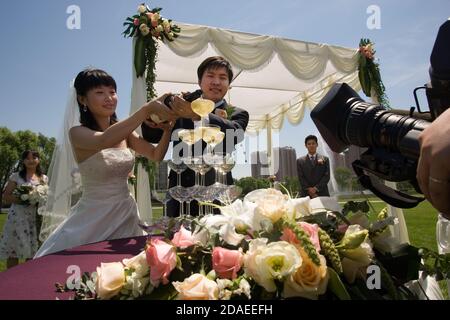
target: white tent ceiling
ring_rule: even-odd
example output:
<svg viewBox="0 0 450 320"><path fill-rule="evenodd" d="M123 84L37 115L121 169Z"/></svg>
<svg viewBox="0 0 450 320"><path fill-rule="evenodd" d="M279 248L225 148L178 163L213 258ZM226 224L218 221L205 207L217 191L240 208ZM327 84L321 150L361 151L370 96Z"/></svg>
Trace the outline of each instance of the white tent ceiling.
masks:
<svg viewBox="0 0 450 320"><path fill-rule="evenodd" d="M233 105L246 109L250 115L249 131L259 131L269 125L272 129L281 129L285 117L293 124L297 124L302 120L305 107L313 108L335 82L347 82L356 90L360 89L357 73L357 49L258 35L209 27L176 23L182 30L179 37L173 42L159 45L156 69L157 77L155 87L157 93L190 91L198 89L196 70L199 64L207 57L214 55L222 55L232 64L235 76L226 99Z"/></svg>

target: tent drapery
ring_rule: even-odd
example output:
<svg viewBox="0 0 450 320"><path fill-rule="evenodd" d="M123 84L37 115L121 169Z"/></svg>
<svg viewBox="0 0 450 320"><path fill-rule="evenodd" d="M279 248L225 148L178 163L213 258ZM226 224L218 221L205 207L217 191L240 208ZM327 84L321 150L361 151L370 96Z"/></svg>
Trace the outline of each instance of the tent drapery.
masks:
<svg viewBox="0 0 450 320"><path fill-rule="evenodd" d="M203 26L176 23L181 27L181 34L175 41L159 45L155 89L159 95L168 92L180 92L198 89L198 81L196 71L199 64L208 56L219 55L223 56L232 64L235 77L226 98L230 104L246 109L251 114L247 132L257 132L269 126L276 130L281 129L285 118L292 124L296 125L302 121L305 108L312 109L335 82L346 82L356 90L360 90L357 70L358 56L358 49L286 39Z"/></svg>

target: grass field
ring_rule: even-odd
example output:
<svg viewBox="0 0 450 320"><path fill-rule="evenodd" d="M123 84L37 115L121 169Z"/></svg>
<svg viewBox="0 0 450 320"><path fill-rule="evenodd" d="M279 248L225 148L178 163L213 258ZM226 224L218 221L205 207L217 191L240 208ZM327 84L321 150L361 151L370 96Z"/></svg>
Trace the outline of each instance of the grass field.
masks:
<svg viewBox="0 0 450 320"><path fill-rule="evenodd" d="M437 211L431 206L429 202L422 202L420 205L412 209L405 209L404 214L411 244L417 247L426 247L437 251L436 236L436 231ZM373 209L372 215L376 214L387 205L379 200L371 199L370 203ZM153 208L153 216L155 220L162 215L162 207ZM0 215L0 232L2 232L7 215L3 211ZM0 272L6 269L6 261L0 261ZM443 281L441 287L448 300L447 290ZM356 201L364 199L352 199Z"/></svg>

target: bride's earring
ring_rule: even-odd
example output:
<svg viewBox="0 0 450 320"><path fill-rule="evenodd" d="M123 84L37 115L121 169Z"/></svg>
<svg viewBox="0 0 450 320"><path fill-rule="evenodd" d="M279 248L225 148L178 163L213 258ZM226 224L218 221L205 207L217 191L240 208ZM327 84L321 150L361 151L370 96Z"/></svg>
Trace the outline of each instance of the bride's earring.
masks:
<svg viewBox="0 0 450 320"><path fill-rule="evenodd" d="M83 109L82 107L83 112L87 112L87 106L85 105L83 105Z"/></svg>

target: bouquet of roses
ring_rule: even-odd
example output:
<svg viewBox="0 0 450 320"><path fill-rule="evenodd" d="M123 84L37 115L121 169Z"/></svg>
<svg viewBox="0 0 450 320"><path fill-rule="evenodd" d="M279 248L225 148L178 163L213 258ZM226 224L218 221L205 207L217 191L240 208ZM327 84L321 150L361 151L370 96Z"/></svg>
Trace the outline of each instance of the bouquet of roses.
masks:
<svg viewBox="0 0 450 320"><path fill-rule="evenodd" d="M384 209L373 223L366 216L367 203L350 203L342 210L337 202L331 198L305 198L293 199L275 189L260 189L247 194L243 200L239 199L221 208L221 214L195 218L188 216L161 220L146 230L152 233L163 232L158 236L150 236L143 251L133 258L111 263L102 263L93 274L85 273L80 287L76 290L75 298L120 299L135 299L139 298L160 299L277 299L295 298L318 299L416 299L417 295L409 290L404 283L418 278L420 259L418 251L411 247L389 248L390 241L388 227L395 219L388 217ZM69 289L57 283L58 289L62 291Z"/></svg>
<svg viewBox="0 0 450 320"><path fill-rule="evenodd" d="M30 205L34 206L39 205L43 205L47 201L48 193L48 185L40 184L36 186L29 184L24 184L17 187L13 190L13 195L17 197L20 201L19 204L28 206Z"/></svg>

